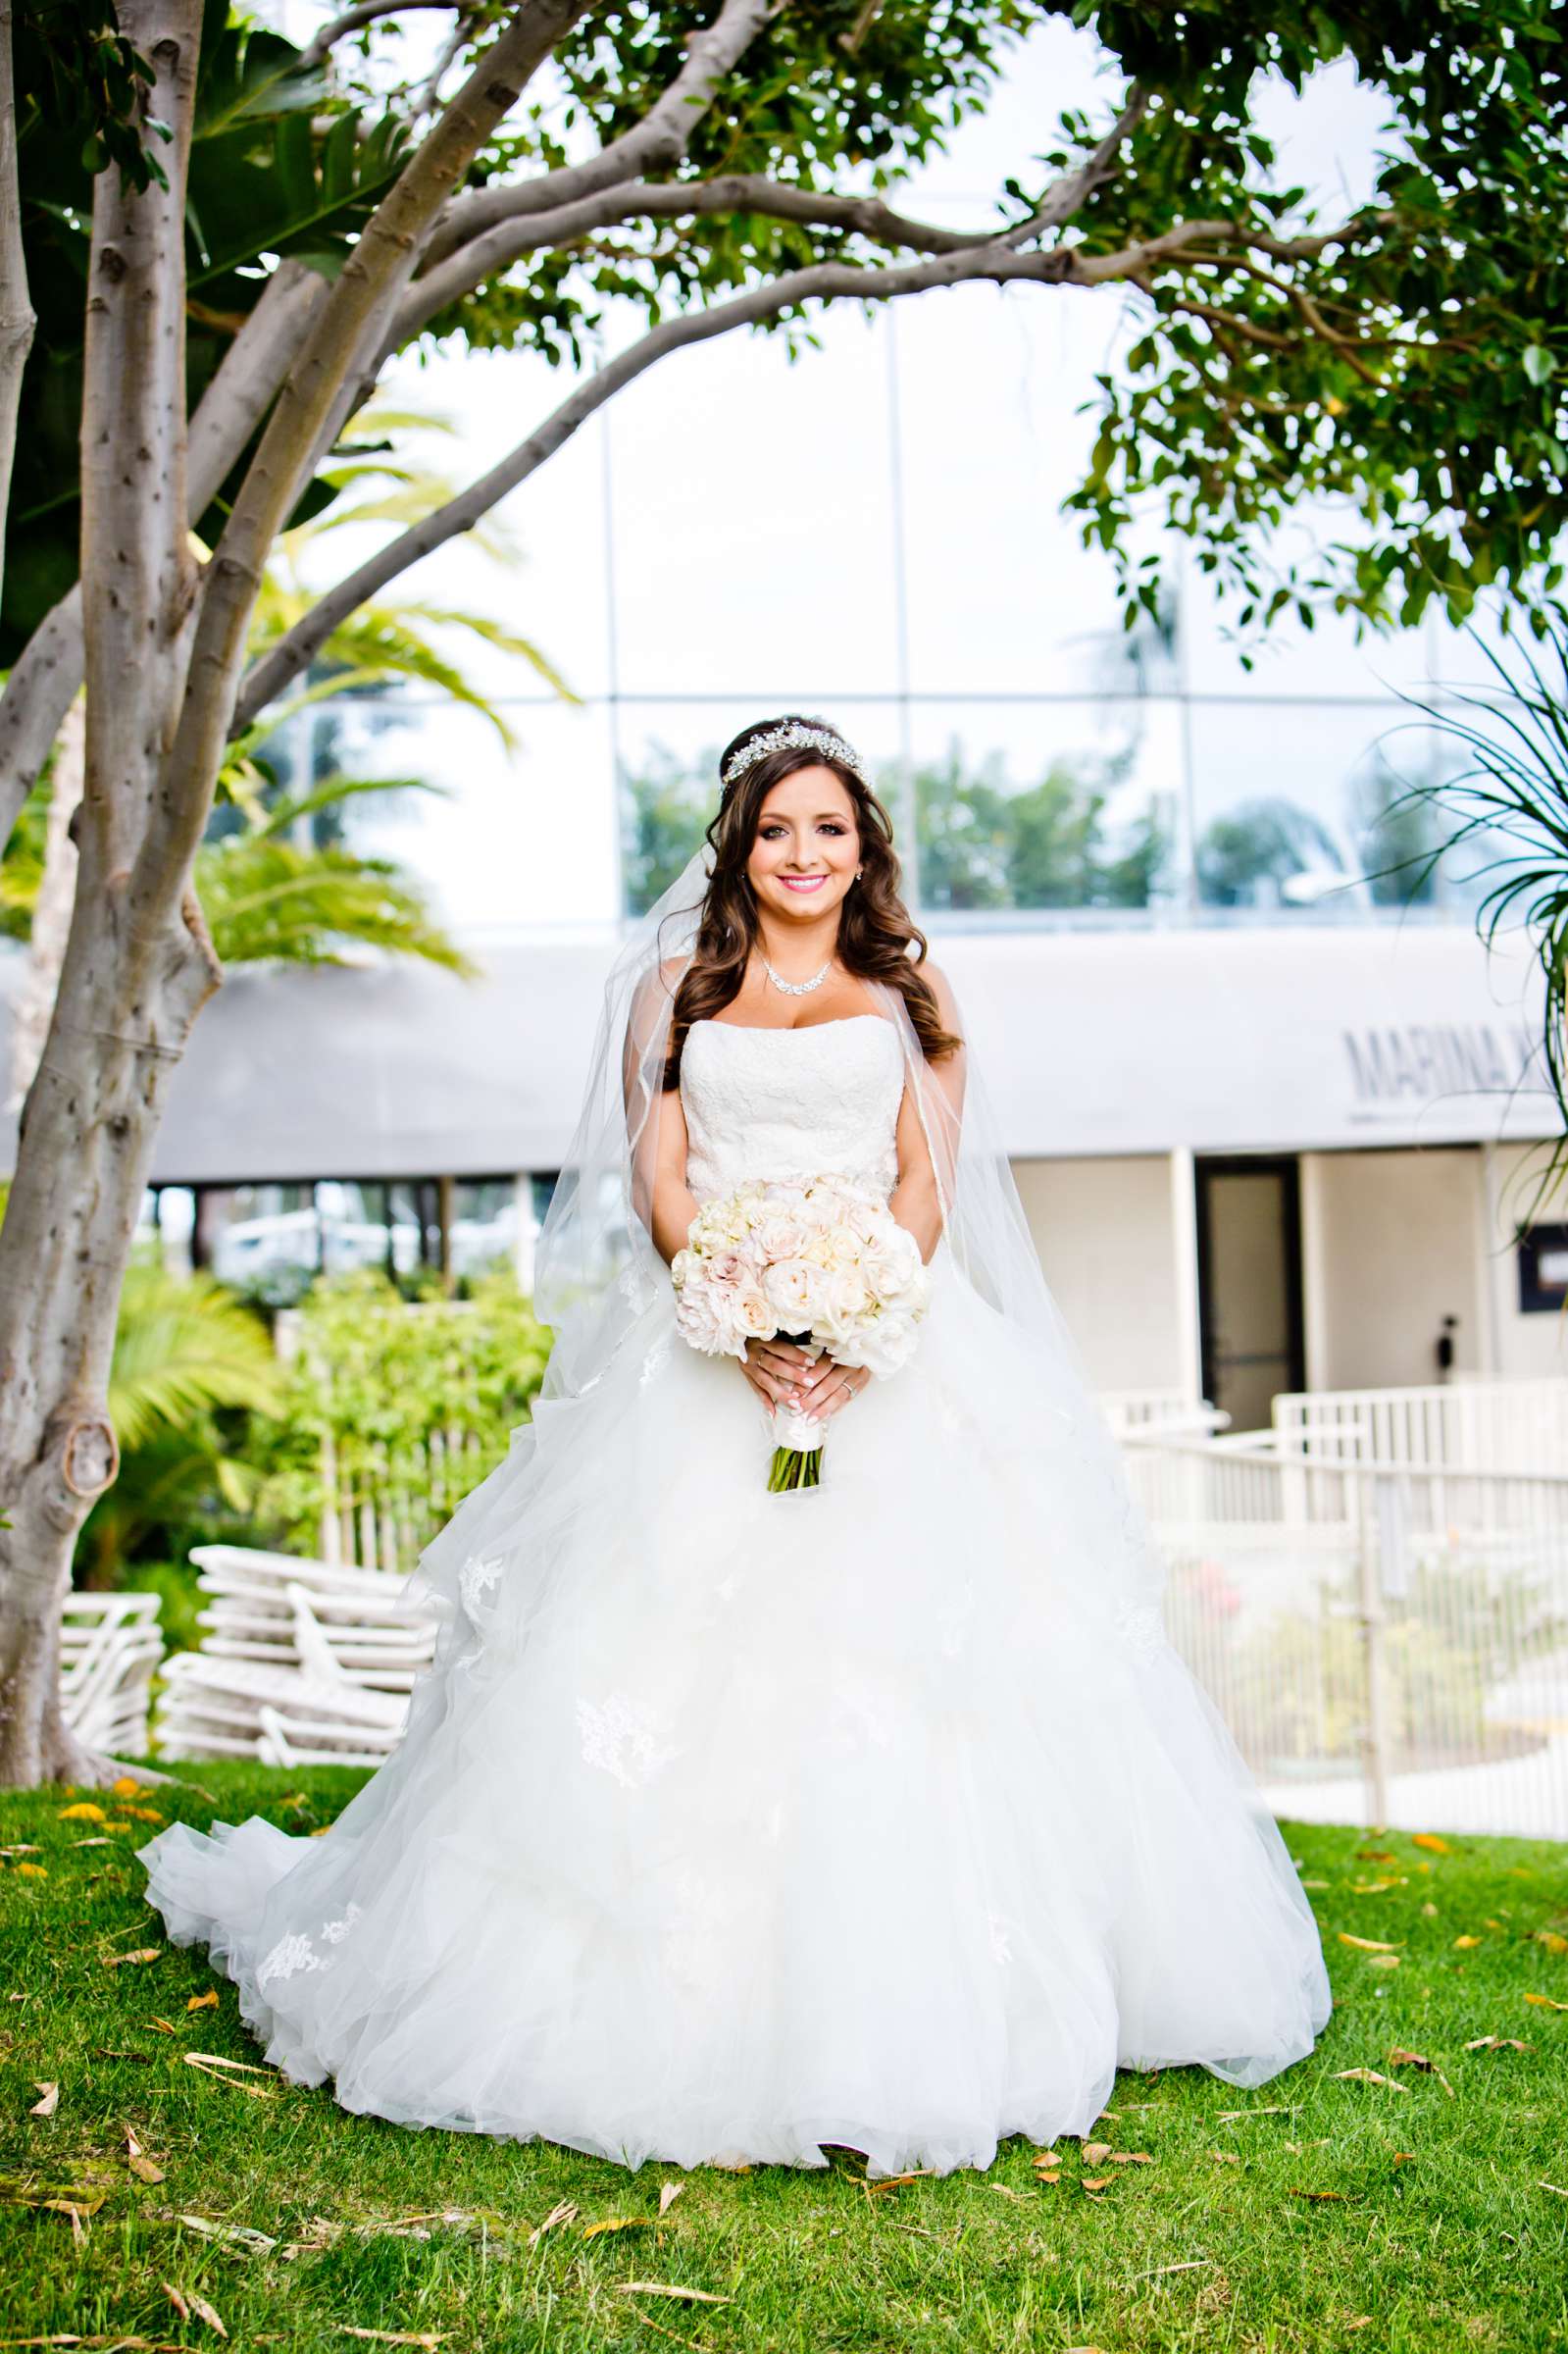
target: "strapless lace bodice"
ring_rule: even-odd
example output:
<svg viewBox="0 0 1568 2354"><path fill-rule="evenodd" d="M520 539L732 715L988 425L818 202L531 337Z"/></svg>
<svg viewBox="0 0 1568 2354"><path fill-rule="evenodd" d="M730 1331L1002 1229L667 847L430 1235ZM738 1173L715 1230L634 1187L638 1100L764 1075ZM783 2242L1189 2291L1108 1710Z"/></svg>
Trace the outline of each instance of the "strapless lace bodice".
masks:
<svg viewBox="0 0 1568 2354"><path fill-rule="evenodd" d="M892 1023L880 1016L857 1016L792 1029L761 1029L706 1020L691 1025L682 1053L681 1092L688 1132L687 1184L699 1201L725 1194L748 1179L830 1173L853 1177L887 1198L897 1180L896 1126L904 1082L903 1049Z"/></svg>

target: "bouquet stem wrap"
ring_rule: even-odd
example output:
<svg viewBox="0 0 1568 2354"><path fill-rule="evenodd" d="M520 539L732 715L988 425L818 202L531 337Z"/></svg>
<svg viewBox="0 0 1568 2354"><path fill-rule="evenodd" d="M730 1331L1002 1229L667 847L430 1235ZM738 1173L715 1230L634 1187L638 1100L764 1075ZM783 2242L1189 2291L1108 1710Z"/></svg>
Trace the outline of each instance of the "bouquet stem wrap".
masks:
<svg viewBox="0 0 1568 2354"><path fill-rule="evenodd" d="M824 1423L820 1417L809 1415L794 1407L775 1407L770 1417L776 1440L768 1482L769 1492L820 1486ZM808 1331L778 1336L803 1348L810 1348L812 1336Z"/></svg>

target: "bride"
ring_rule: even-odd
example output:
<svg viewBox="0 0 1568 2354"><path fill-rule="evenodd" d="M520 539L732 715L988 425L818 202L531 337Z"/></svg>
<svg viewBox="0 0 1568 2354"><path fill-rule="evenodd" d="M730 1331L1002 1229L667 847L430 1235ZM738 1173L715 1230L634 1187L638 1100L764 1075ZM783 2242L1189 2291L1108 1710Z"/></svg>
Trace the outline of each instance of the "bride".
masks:
<svg viewBox="0 0 1568 2354"><path fill-rule="evenodd" d="M1087 2134L1123 2069L1194 2065L1252 2088L1309 2053L1331 2011L1321 1942L1283 1840L1221 1718L1162 1635L1160 1566L1044 1286L957 1004L901 903L890 824L852 746L823 722L791 716L746 728L726 750L709 841L624 948L611 977L579 1132L539 1240L537 1301L557 1339L531 1420L423 1554L413 1582L443 1621L399 1746L321 1838L290 1837L264 1819L163 1831L139 1851L171 1939L208 1945L272 2063L349 2108L405 2124L552 2140L627 2163L824 2165L826 2144L863 2150L872 2174L990 2165L1000 2136ZM885 1379L776 1338L747 1342L744 1360L699 1355L678 1335L670 1266L699 1206L748 1178L835 1173L875 1188L927 1261L929 1306L910 1361ZM796 1407L822 1436L821 1484L769 1492L773 1409Z"/></svg>

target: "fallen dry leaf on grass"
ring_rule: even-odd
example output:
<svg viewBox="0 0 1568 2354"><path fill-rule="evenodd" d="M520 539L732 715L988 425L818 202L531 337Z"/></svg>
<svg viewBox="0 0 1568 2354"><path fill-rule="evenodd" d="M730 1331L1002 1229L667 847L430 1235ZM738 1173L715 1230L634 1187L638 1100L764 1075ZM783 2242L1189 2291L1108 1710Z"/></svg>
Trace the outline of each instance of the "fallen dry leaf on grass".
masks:
<svg viewBox="0 0 1568 2354"><path fill-rule="evenodd" d="M594 2222L584 2226L582 2236L585 2241L601 2235L653 2227L653 2219L645 2217L611 2217Z"/></svg>
<svg viewBox="0 0 1568 2354"><path fill-rule="evenodd" d="M1239 2153L1222 2150L1215 2148L1208 2151L1212 2160L1233 2165L1239 2165L1241 2161Z"/></svg>
<svg viewBox="0 0 1568 2354"><path fill-rule="evenodd" d="M1523 1998L1526 2002L1543 2007L1568 2012L1568 2001L1563 2001L1533 1991L1526 1991Z"/></svg>
<svg viewBox="0 0 1568 2354"><path fill-rule="evenodd" d="M1296 2186L1288 2186L1290 2195L1316 2201L1344 2202L1347 2194L1329 2190L1313 2189Z"/></svg>
<svg viewBox="0 0 1568 2354"><path fill-rule="evenodd" d="M217 1988L210 1988L206 1992L188 1998L185 2008L187 2014L201 2009L218 2007L220 2000Z"/></svg>
<svg viewBox="0 0 1568 2354"><path fill-rule="evenodd" d="M126 2160L128 2168L138 2178L147 2183L157 2183L165 2178L164 2171L147 2156L133 2129L127 2126L126 2130Z"/></svg>
<svg viewBox="0 0 1568 2354"><path fill-rule="evenodd" d="M1392 1970L1401 1966L1401 1958L1397 1953L1389 1952L1372 1954L1367 1957L1366 1967L1375 1970Z"/></svg>
<svg viewBox="0 0 1568 2354"><path fill-rule="evenodd" d="M662 2218L676 2200L680 2198L686 2186L684 2182L675 2181L665 2181L660 2188L658 2213Z"/></svg>
<svg viewBox="0 0 1568 2354"><path fill-rule="evenodd" d="M1333 2073L1336 2079L1352 2079L1382 2085L1405 2094L1409 2088L1389 2076L1369 2069L1355 2067Z"/></svg>
<svg viewBox="0 0 1568 2354"><path fill-rule="evenodd" d="M54 2115L58 2106L59 2092L59 2083L34 2080L34 2088L42 2097L29 2109L29 2114L41 2118L48 2118Z"/></svg>
<svg viewBox="0 0 1568 2354"><path fill-rule="evenodd" d="M363 2340L434 2349L441 2343L441 2332L393 2331L340 2324L335 2326L341 2332Z"/></svg>
<svg viewBox="0 0 1568 2354"><path fill-rule="evenodd" d="M1470 1934L1462 1934L1453 1940L1454 1950L1468 1950L1477 1948L1482 1944L1483 1940L1477 1936Z"/></svg>
<svg viewBox="0 0 1568 2354"><path fill-rule="evenodd" d="M1511 2049L1523 2052L1534 2047L1516 2038L1501 2037L1494 2035L1486 2035L1468 2041L1463 2048L1467 2050L1483 2050Z"/></svg>
<svg viewBox="0 0 1568 2354"><path fill-rule="evenodd" d="M138 1948L122 1953L100 1957L103 1968L114 1969L124 1966L151 1963L160 1958L165 1949L157 1946Z"/></svg>
<svg viewBox="0 0 1568 2354"><path fill-rule="evenodd" d="M1290 2113L1288 2105L1270 2105L1257 2108L1219 2113L1216 2122L1232 2122L1242 2119L1262 2116L1285 2115Z"/></svg>
<svg viewBox="0 0 1568 2354"><path fill-rule="evenodd" d="M553 2229L571 2223L578 2217L579 2209L576 2202L565 2201L558 2204L542 2222L531 2231L528 2237L528 2245L532 2246Z"/></svg>
<svg viewBox="0 0 1568 2354"><path fill-rule="evenodd" d="M160 2032L171 2034L177 2032L174 2023L160 2016L155 2015L146 2021L148 2026Z"/></svg>
<svg viewBox="0 0 1568 2354"><path fill-rule="evenodd" d="M1418 1832L1412 1835L1412 1844L1435 1853L1447 1854L1452 1852L1449 1842L1438 1835L1428 1832Z"/></svg>
<svg viewBox="0 0 1568 2354"><path fill-rule="evenodd" d="M182 2321L187 2321L193 2316L226 2339L228 2335L228 2330L217 2311L207 2299L195 2290L182 2292L170 2282L164 2281L162 2285Z"/></svg>
<svg viewBox="0 0 1568 2354"><path fill-rule="evenodd" d="M1541 1944L1548 1951L1554 1954L1568 1954L1568 1937L1550 1929L1539 1929L1526 1933L1530 1939Z"/></svg>
<svg viewBox="0 0 1568 2354"><path fill-rule="evenodd" d="M1015 2203L1030 2204L1025 2195L1008 2185L996 2183L986 2185L993 2195L999 2195Z"/></svg>
<svg viewBox="0 0 1568 2354"><path fill-rule="evenodd" d="M1401 2047L1391 2047L1389 2055L1390 2065L1393 2067L1412 2067L1431 2073L1442 2087L1448 2098L1455 2098L1451 2084L1431 2059L1412 2050Z"/></svg>
<svg viewBox="0 0 1568 2354"><path fill-rule="evenodd" d="M1108 2163L1115 2166L1138 2165L1152 2165L1154 2162L1150 2154L1139 2152L1121 2152L1111 2151L1108 2156Z"/></svg>
<svg viewBox="0 0 1568 2354"><path fill-rule="evenodd" d="M1099 2192L1119 2178L1113 2175L1091 2176L1084 2175L1080 2177L1080 2187L1087 2192L1092 2193Z"/></svg>
<svg viewBox="0 0 1568 2354"><path fill-rule="evenodd" d="M638 2294L712 2305L724 2305L733 2301L730 2297L696 2288L676 2284L645 2281L631 2281L616 2284L617 2293L632 2295Z"/></svg>
<svg viewBox="0 0 1568 2354"><path fill-rule="evenodd" d="M920 2169L874 2180L865 2179L863 2186L868 2196L905 2185L935 2173L935 2169Z"/></svg>
<svg viewBox="0 0 1568 2354"><path fill-rule="evenodd" d="M20 1874L29 1876L48 1877L47 1868L26 1862L16 1865L14 1868Z"/></svg>
<svg viewBox="0 0 1568 2354"><path fill-rule="evenodd" d="M231 2090L256 2097L271 2097L277 2083L276 2073L260 2066L219 2056L187 2051L183 2056L184 2061L215 2081L228 2084ZM273 2082L262 2084L244 2083L236 2079L241 2075L253 2074L273 2077Z"/></svg>
<svg viewBox="0 0 1568 2354"><path fill-rule="evenodd" d="M228 2241L256 2253L267 2253L279 2245L277 2239L253 2228L215 2222L199 2215L182 2211L157 2210L158 2215L167 2220L176 2220L201 2236Z"/></svg>
<svg viewBox="0 0 1568 2354"><path fill-rule="evenodd" d="M1083 2164L1089 2167L1098 2166L1110 2153L1112 2145L1099 2141L1089 2141L1083 2145L1081 2155Z"/></svg>
<svg viewBox="0 0 1568 2354"><path fill-rule="evenodd" d="M1391 1952L1400 1941L1388 1941L1371 1939L1340 1930L1338 1934L1339 1941L1357 1949L1372 1952Z"/></svg>
<svg viewBox="0 0 1568 2354"><path fill-rule="evenodd" d="M1366 1849L1354 1851L1355 1859L1361 1861L1392 1862L1397 1860L1395 1851Z"/></svg>
<svg viewBox="0 0 1568 2354"><path fill-rule="evenodd" d="M58 1813L56 1819L61 1821L83 1820L105 1822L109 1817L104 1809L88 1802L81 1802L68 1807Z"/></svg>

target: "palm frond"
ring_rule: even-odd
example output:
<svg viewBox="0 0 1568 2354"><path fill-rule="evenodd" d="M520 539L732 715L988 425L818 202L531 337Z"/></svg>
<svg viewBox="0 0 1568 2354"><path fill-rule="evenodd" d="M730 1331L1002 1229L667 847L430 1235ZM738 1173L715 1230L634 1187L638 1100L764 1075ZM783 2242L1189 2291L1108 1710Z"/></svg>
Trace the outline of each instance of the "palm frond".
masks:
<svg viewBox="0 0 1568 2354"><path fill-rule="evenodd" d="M392 955L413 956L472 979L481 971L432 917L420 886L390 861L363 858L337 846L302 848L272 837L247 834L221 844L203 845L196 863L196 890L219 956L226 965L279 960L295 964L343 964L348 947L373 947Z"/></svg>
<svg viewBox="0 0 1568 2354"><path fill-rule="evenodd" d="M177 1278L154 1262L135 1259L127 1269L121 1304L108 1395L110 1416L124 1452L148 1444L160 1428L178 1433L200 1424L216 1408L228 1407L277 1413L284 1386L267 1327L254 1313L206 1274Z"/></svg>

